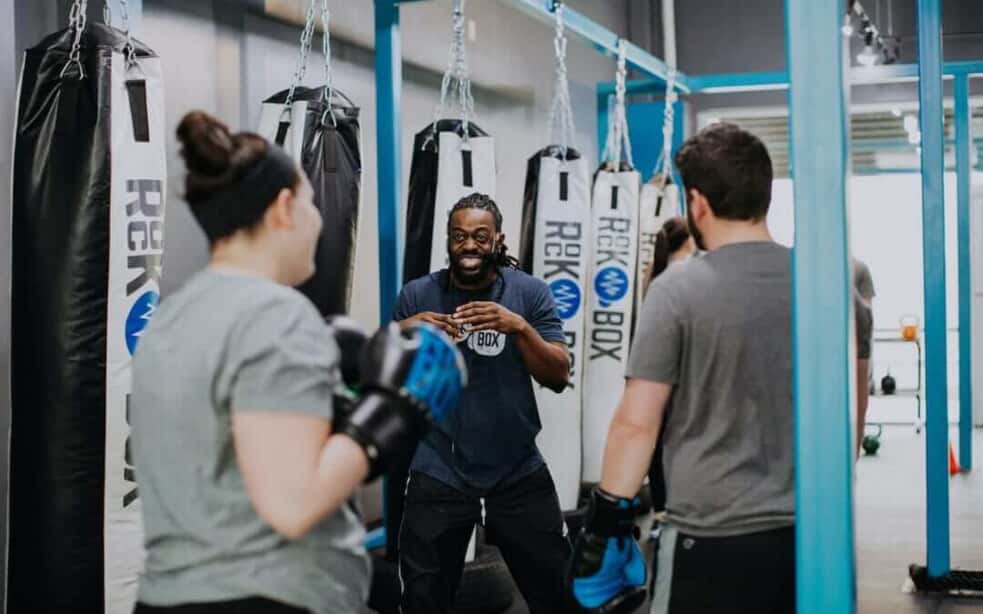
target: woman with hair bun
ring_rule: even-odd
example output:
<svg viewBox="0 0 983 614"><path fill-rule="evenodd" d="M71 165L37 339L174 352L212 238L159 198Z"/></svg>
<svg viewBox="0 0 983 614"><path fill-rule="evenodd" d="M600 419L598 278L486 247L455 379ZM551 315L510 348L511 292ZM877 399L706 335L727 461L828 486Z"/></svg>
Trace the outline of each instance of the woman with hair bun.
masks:
<svg viewBox="0 0 983 614"><path fill-rule="evenodd" d="M349 406L334 405L335 392L343 385L338 340L312 303L293 288L313 275L315 249L322 224L307 177L285 152L253 133L231 133L225 125L204 112L187 113L176 130L186 168L185 199L210 244L210 263L164 301L143 332L133 362L133 390L128 404L132 451L143 515L146 564L139 583L137 613L321 614L363 611L369 588L370 564L363 544L365 533L350 497L363 481L384 471L389 460L414 448L431 416L439 419L436 397L456 402L456 391L433 388L460 376L452 344L436 331L384 329L374 335L362 355L361 397ZM412 344L401 342L415 335L440 357L423 382L406 375L423 369Z"/></svg>

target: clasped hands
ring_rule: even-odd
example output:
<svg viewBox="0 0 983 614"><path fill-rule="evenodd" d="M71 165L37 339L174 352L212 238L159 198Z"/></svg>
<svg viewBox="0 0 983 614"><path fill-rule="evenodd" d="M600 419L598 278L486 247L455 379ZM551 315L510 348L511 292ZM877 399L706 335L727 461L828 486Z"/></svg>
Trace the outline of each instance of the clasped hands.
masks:
<svg viewBox="0 0 983 614"><path fill-rule="evenodd" d="M435 326L443 331L455 341L459 341L464 338L470 333L483 330L493 330L507 334L517 334L522 332L528 325L524 318L516 314L500 304L488 301L473 301L460 306L452 314L443 314L431 311L422 312L404 321L405 325L425 322Z"/></svg>

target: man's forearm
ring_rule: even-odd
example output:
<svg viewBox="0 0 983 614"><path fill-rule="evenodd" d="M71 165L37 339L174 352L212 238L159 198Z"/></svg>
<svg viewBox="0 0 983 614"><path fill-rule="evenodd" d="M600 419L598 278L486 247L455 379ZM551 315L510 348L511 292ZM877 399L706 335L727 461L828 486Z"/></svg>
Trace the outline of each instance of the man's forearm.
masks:
<svg viewBox="0 0 983 614"><path fill-rule="evenodd" d="M567 385L569 369L569 356L565 348L548 342L529 324L527 323L516 337L517 345L528 370L537 382L556 391L562 390Z"/></svg>
<svg viewBox="0 0 983 614"><path fill-rule="evenodd" d="M601 489L613 495L628 498L634 497L639 491L643 481L648 472L661 425L644 426L619 420L616 416L609 429L603 462Z"/></svg>

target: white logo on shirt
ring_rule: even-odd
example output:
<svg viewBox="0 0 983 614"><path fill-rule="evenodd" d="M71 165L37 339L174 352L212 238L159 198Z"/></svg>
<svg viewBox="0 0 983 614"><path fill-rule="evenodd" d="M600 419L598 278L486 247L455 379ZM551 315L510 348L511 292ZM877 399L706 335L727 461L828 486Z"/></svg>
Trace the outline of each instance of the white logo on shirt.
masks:
<svg viewBox="0 0 983 614"><path fill-rule="evenodd" d="M505 347L506 337L503 333L491 330L481 330L483 331L471 332L466 333L467 346L472 350L481 356L492 357L500 355L503 351Z"/></svg>

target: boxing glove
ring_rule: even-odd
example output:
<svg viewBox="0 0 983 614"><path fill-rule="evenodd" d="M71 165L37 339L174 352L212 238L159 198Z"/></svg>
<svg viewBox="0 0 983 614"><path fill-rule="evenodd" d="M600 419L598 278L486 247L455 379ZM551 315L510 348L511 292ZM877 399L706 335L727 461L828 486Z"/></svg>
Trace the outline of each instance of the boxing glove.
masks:
<svg viewBox="0 0 983 614"><path fill-rule="evenodd" d="M353 439L363 447L370 462L369 481L379 476L396 462L405 459L434 423L441 421L456 408L461 391L466 383L466 369L463 358L452 341L443 332L428 324L421 324L402 330L395 322L373 334L363 351L360 366L360 396L350 414L335 429Z"/></svg>
<svg viewBox="0 0 983 614"><path fill-rule="evenodd" d="M363 350L369 338L368 331L360 324L352 318L341 315L329 315L325 320L340 350L340 368L343 382L348 389L357 389L360 376L360 363Z"/></svg>
<svg viewBox="0 0 983 614"><path fill-rule="evenodd" d="M636 498L631 500L614 496L596 487L592 494L584 527L577 538L567 575L567 585L578 607L593 614L614 614L634 612L645 600L646 565L636 539L636 528L633 522L642 503Z"/></svg>

